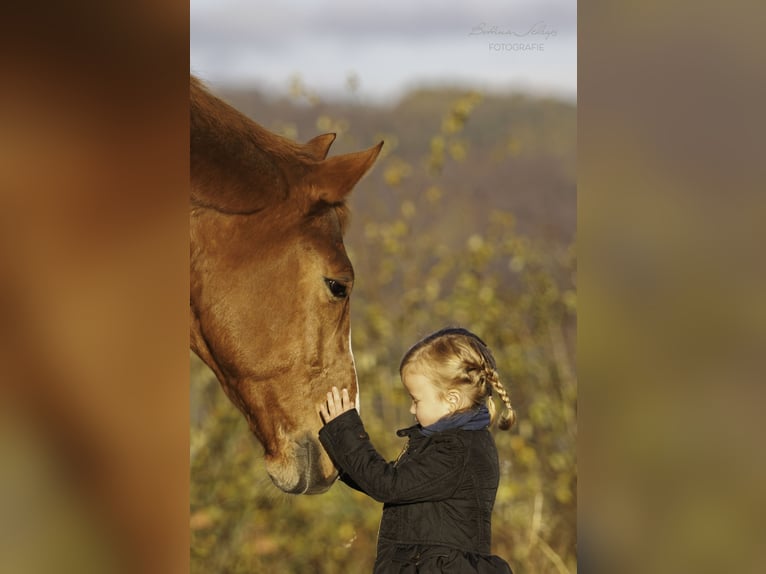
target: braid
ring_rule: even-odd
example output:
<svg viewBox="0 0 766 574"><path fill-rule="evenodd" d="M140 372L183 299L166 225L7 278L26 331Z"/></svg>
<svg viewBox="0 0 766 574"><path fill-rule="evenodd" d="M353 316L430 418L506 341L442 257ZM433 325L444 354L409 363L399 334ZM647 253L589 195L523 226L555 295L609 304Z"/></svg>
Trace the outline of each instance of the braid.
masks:
<svg viewBox="0 0 766 574"><path fill-rule="evenodd" d="M483 394L486 399L486 403L490 412L491 420L495 421L496 407L491 395L493 390L498 394L505 407L498 421L498 428L501 430L508 430L516 423L516 413L512 406L509 394L500 381L494 357L488 347L479 338L482 363L479 368L475 370L475 379Z"/></svg>
<svg viewBox="0 0 766 574"><path fill-rule="evenodd" d="M498 428L502 430L508 430L516 423L516 413L512 406L509 394L508 393L499 379L497 372L498 371L492 370L488 372L487 381L497 393L505 406L505 409L502 413L498 422ZM491 397L487 397L490 404L492 401Z"/></svg>
<svg viewBox="0 0 766 574"><path fill-rule="evenodd" d="M481 378L487 398L487 402L490 412L492 420L494 420L495 410L495 406L491 396L493 389L497 392L505 407L499 418L498 427L501 430L508 430L516 423L516 414L511 403L510 396L499 379L496 361L493 354L487 345L479 338L475 336L480 345L480 352L484 361Z"/></svg>

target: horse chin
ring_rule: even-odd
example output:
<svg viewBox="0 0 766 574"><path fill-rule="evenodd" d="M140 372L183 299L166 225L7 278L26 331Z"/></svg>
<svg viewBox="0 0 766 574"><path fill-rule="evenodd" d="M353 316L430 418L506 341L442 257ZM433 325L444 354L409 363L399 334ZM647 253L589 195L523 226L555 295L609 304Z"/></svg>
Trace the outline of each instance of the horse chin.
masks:
<svg viewBox="0 0 766 574"><path fill-rule="evenodd" d="M339 476L337 472L325 453L323 449L316 439L306 437L292 443L291 447L280 455L266 456L266 469L269 476L276 487L289 494L320 494L328 490Z"/></svg>

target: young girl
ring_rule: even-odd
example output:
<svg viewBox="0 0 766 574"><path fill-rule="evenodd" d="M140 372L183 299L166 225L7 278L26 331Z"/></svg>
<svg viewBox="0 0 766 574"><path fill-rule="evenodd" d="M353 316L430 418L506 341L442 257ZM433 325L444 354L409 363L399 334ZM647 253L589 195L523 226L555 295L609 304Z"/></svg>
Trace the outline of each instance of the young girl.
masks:
<svg viewBox="0 0 766 574"><path fill-rule="evenodd" d="M320 409L325 425L319 432L320 441L341 472L341 480L384 504L379 533L374 573L512 573L506 561L491 554L491 515L499 480L498 458L494 441L488 429L496 415L491 393L497 393L505 407L499 419L499 428L505 430L515 423L515 415L508 394L499 380L494 356L481 339L464 328L448 328L432 334L414 345L403 357L400 368L402 382L412 399L411 412L419 423L396 434L410 438L402 454L395 462L386 462L374 449L346 389L341 394L335 386Z"/></svg>

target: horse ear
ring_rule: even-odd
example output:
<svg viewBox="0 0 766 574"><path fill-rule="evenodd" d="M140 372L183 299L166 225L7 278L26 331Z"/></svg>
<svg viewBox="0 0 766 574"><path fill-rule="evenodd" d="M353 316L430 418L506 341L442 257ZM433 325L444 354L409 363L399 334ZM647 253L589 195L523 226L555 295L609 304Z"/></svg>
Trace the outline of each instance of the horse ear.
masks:
<svg viewBox="0 0 766 574"><path fill-rule="evenodd" d="M378 145L363 151L332 157L320 163L309 177L309 182L314 200L330 203L337 203L343 200L363 176L367 173L374 163L384 143L382 140Z"/></svg>
<svg viewBox="0 0 766 574"><path fill-rule="evenodd" d="M311 157L318 161L324 160L328 153L331 145L336 138L336 133L327 133L315 137L305 144L304 143L304 148Z"/></svg>

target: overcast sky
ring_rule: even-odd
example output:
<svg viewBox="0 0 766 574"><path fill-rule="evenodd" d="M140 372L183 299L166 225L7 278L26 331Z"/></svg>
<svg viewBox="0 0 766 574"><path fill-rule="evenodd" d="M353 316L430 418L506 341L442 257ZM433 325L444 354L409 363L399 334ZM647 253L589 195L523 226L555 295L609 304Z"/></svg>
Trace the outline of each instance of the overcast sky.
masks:
<svg viewBox="0 0 766 574"><path fill-rule="evenodd" d="M326 97L347 93L347 77L353 72L358 78L360 96L380 100L398 96L405 88L425 84L468 84L482 89L531 91L574 99L576 95L576 2L572 0L393 0L363 2L359 0L288 0L267 3L251 0L190 0L191 71L212 84L250 84L279 92L287 91L291 77L298 74L307 86Z"/></svg>

